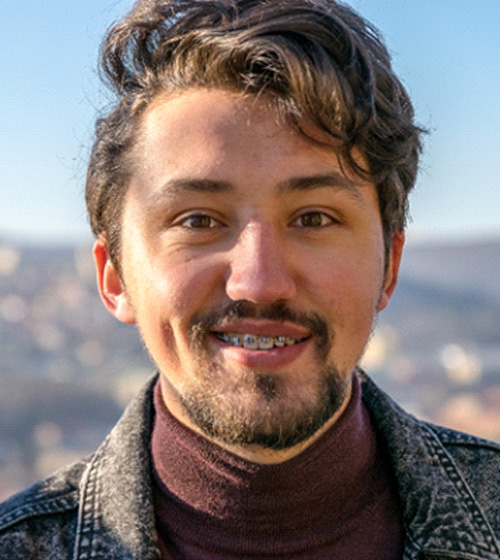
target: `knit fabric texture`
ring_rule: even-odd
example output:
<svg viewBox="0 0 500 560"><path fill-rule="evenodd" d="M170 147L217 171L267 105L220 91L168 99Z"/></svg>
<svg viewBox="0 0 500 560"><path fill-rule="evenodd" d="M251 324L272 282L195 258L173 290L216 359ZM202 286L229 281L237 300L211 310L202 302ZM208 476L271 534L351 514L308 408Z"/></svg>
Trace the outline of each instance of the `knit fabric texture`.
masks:
<svg viewBox="0 0 500 560"><path fill-rule="evenodd" d="M256 464L233 454L182 424L171 415L164 404L159 382L155 390L156 417L152 437L153 471L156 522L162 560L241 560L260 559L323 560L335 558L354 560L398 560L402 558L404 534L396 488L390 467L382 446L378 442L367 411L362 402L359 382L354 375L351 400L339 420L303 452L291 460L275 465Z"/></svg>

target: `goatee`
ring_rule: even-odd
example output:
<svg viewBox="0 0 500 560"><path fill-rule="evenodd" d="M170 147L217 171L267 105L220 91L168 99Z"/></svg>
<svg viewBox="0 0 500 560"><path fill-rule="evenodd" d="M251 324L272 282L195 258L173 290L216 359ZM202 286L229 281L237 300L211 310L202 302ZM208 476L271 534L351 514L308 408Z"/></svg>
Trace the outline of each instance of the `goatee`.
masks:
<svg viewBox="0 0 500 560"><path fill-rule="evenodd" d="M207 436L232 445L258 445L266 448L278 450L292 447L314 435L341 407L346 397L349 376L341 373L335 365L327 361L333 342L334 336L325 319L316 313L298 313L280 303L263 306L244 301L238 301L221 308L196 315L191 322L189 334L192 349L197 358L196 384L177 394L180 403L192 422ZM279 374L271 371L257 371L241 367L231 395L226 388L232 382L225 373L223 365L218 363L208 351L208 341L214 327L247 318L265 319L282 322L288 321L306 327L314 342L315 358L309 367L316 369L316 384L302 394L290 395L285 381L287 372ZM258 414L248 401L260 402ZM242 385L246 389L236 398L232 398ZM307 378L309 372L305 371L300 375Z"/></svg>

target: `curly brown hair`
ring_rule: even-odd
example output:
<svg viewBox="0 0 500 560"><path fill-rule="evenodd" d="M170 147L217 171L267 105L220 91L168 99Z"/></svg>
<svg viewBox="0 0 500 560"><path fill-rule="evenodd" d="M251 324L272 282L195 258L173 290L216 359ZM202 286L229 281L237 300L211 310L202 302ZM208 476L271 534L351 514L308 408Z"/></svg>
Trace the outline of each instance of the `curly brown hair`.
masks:
<svg viewBox="0 0 500 560"><path fill-rule="evenodd" d="M97 236L105 234L112 263L120 270L120 239L122 207L128 183L134 168L133 148L139 136L141 117L155 96L197 87L216 88L270 97L281 114L302 132L300 122L306 119L327 136L344 163L360 176L371 181L377 189L386 249L390 247L394 232L404 230L408 211L408 195L415 183L421 146L422 129L414 123L414 111L407 92L392 70L390 56L377 30L349 7L334 0L139 0L128 15L111 27L103 43L100 62L104 76L118 97L116 105L107 116L98 120L87 177L86 198L93 233ZM353 147L362 154L368 169L363 169L353 156Z"/></svg>

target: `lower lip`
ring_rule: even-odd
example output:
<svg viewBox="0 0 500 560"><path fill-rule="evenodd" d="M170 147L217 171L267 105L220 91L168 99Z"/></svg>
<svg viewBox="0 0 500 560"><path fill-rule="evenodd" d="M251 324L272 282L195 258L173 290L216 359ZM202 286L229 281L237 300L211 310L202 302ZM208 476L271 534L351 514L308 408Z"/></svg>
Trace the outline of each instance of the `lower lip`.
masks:
<svg viewBox="0 0 500 560"><path fill-rule="evenodd" d="M230 345L220 340L216 336L212 335L212 339L219 352L222 352L224 359L232 361L246 367L264 369L284 367L296 360L300 355L308 349L311 343L310 338L290 346L276 347L270 350L256 350Z"/></svg>

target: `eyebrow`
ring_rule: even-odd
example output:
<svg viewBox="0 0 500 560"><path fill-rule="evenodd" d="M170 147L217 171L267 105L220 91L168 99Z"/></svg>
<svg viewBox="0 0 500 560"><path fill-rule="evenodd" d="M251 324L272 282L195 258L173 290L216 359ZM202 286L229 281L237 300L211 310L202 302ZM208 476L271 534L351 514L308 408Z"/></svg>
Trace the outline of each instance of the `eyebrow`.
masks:
<svg viewBox="0 0 500 560"><path fill-rule="evenodd" d="M230 182L205 179L184 178L182 179L175 179L167 181L159 190L149 194L147 198L148 205L153 206L165 199L172 199L187 192L209 193L213 194L228 193L233 190L233 186Z"/></svg>
<svg viewBox="0 0 500 560"><path fill-rule="evenodd" d="M226 193L233 190L232 184L228 182L215 180L186 178L187 179L176 179L167 181L159 191L150 195L154 198L162 198L165 196L175 196L187 192L203 192L216 194L219 193Z"/></svg>
<svg viewBox="0 0 500 560"><path fill-rule="evenodd" d="M329 173L304 177L292 178L280 183L278 187L281 194L285 194L289 192L300 191L307 191L326 187L333 188L340 191L345 191L352 195L359 201L364 202L359 185L342 174L334 171Z"/></svg>
<svg viewBox="0 0 500 560"><path fill-rule="evenodd" d="M357 200L364 203L364 199L357 184L339 172L332 171L328 173L302 177L294 177L278 183L278 193L281 194L304 191L310 191L320 188L332 188L341 191L345 191L351 195ZM166 182L159 191L152 193L148 198L148 202L153 205L165 198L173 198L187 192L199 193L220 194L230 193L234 190L234 186L231 182L206 179L183 178L181 179L174 179Z"/></svg>

